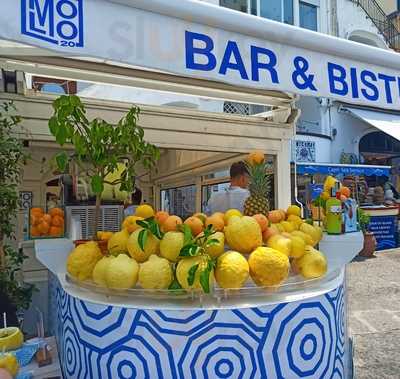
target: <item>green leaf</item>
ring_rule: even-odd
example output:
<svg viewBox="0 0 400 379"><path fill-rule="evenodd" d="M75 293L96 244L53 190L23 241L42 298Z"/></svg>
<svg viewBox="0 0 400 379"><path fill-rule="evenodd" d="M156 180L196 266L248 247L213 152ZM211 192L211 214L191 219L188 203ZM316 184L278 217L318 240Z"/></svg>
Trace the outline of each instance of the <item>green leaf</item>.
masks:
<svg viewBox="0 0 400 379"><path fill-rule="evenodd" d="M104 189L104 184L102 178L98 175L94 175L91 179L91 187L93 192L97 195L102 193Z"/></svg>
<svg viewBox="0 0 400 379"><path fill-rule="evenodd" d="M189 285L192 286L195 280L195 275L199 267L199 264L198 264L191 267L188 272L188 276L187 280Z"/></svg>
<svg viewBox="0 0 400 379"><path fill-rule="evenodd" d="M64 172L66 168L68 161L68 157L66 153L64 152L60 152L62 153L57 154L55 159L58 167L60 171Z"/></svg>
<svg viewBox="0 0 400 379"><path fill-rule="evenodd" d="M54 116L50 118L48 125L49 125L49 129L52 135L55 136L57 132L58 128L58 125L57 118Z"/></svg>
<svg viewBox="0 0 400 379"><path fill-rule="evenodd" d="M148 227L148 225L147 221L143 220L137 220L136 223L138 225L145 229L149 228Z"/></svg>
<svg viewBox="0 0 400 379"><path fill-rule="evenodd" d="M60 125L57 129L55 135L57 143L58 143L62 146L66 143L67 139L67 130L65 126L64 125Z"/></svg>
<svg viewBox="0 0 400 379"><path fill-rule="evenodd" d="M207 239L206 246L212 246L220 243L220 241L216 239L209 239L208 241Z"/></svg>
<svg viewBox="0 0 400 379"><path fill-rule="evenodd" d="M184 246L188 245L188 244L192 243L193 237L191 229L188 225L184 224L183 223L182 228L184 235Z"/></svg>
<svg viewBox="0 0 400 379"><path fill-rule="evenodd" d="M183 293L186 291L180 291L178 290L183 290L182 286L181 286L177 280L178 279L174 279L170 285L168 289L174 292L175 293Z"/></svg>
<svg viewBox="0 0 400 379"><path fill-rule="evenodd" d="M183 247L180 252L179 256L183 257L187 257L196 256L200 248L198 246L194 244L190 244Z"/></svg>
<svg viewBox="0 0 400 379"><path fill-rule="evenodd" d="M211 269L209 265L201 272L200 277L200 283L204 292L206 293L210 293L209 277L211 272Z"/></svg>
<svg viewBox="0 0 400 379"><path fill-rule="evenodd" d="M138 242L139 246L144 253L145 250L145 246L147 241L148 235L148 230L141 230L138 237Z"/></svg>

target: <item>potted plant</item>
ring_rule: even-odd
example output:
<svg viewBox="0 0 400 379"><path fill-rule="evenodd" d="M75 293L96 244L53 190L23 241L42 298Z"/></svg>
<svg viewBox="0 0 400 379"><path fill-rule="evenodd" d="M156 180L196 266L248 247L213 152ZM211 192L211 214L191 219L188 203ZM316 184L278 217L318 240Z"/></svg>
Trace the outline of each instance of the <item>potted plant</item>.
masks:
<svg viewBox="0 0 400 379"><path fill-rule="evenodd" d="M72 144L74 149L71 155L64 151L56 155L57 166L63 173L71 163L75 163L82 173L86 174L90 181L91 190L96 196L94 224L92 229L94 233L91 239L96 240L100 215L101 197L105 184L113 185L120 185L120 191L132 192L135 186L135 182L137 166L140 165L147 169L153 168L160 155L158 148L144 140L144 131L137 123L140 111L138 107L132 107L124 117L115 125L98 118L89 121L86 115L86 110L79 97L63 95L53 102L54 113L49 122L50 131L58 143L63 146L68 143ZM113 172L117 171L122 163L124 168L119 178L109 181L109 177Z"/></svg>
<svg viewBox="0 0 400 379"><path fill-rule="evenodd" d="M359 208L358 211L358 221L360 229L363 233L364 237L364 242L363 249L359 253L360 256L369 257L373 256L376 248L376 241L375 237L373 233L369 231L370 217L365 211Z"/></svg>
<svg viewBox="0 0 400 379"><path fill-rule="evenodd" d="M23 144L22 140L18 138L15 129L19 124L21 120L20 116L15 115L16 110L12 102L5 102L0 104L0 314L7 313L7 322L9 326L18 326L17 318L17 314L29 308L34 290L34 286L23 282L20 275L21 270L25 257L22 251L13 248L10 242L15 237L14 233L15 227L14 220L16 219L19 208L19 192L18 188L22 178L22 166L26 161L28 157L23 148Z"/></svg>

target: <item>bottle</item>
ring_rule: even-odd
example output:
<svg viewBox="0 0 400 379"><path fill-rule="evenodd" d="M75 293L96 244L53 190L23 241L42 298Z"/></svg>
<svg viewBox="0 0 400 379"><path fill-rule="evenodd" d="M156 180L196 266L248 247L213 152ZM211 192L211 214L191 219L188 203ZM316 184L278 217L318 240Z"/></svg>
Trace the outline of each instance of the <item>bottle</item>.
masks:
<svg viewBox="0 0 400 379"><path fill-rule="evenodd" d="M331 190L331 197L327 200L326 205L326 230L328 234L342 234L342 204L341 200L336 197L338 192L339 192L339 188L340 184L336 182L336 184Z"/></svg>

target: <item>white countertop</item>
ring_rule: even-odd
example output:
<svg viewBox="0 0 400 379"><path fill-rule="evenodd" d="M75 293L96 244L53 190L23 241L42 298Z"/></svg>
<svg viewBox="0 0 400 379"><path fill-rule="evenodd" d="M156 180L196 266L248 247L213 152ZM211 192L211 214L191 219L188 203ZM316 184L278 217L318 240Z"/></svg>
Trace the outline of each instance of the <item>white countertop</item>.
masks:
<svg viewBox="0 0 400 379"><path fill-rule="evenodd" d="M364 235L360 232L335 236L325 235L320 244L320 250L327 256L328 264L328 272L324 278L305 282L298 276L292 276L278 290L256 288L250 279L243 289L237 292L216 290L212 296L200 296L196 293L183 299L173 295L163 296L158 293L151 298L152 294L143 290L132 290L118 294L105 290L97 292L90 288L83 288L67 280L65 264L67 257L73 246L72 241L67 239L41 240L35 241L35 249L38 260L57 276L64 290L73 297L92 302L126 308L147 309L166 309L170 310L195 309L201 308L205 309L248 308L264 305L296 301L302 300L323 294L333 290L342 284L344 280L344 268L358 253L362 248Z"/></svg>

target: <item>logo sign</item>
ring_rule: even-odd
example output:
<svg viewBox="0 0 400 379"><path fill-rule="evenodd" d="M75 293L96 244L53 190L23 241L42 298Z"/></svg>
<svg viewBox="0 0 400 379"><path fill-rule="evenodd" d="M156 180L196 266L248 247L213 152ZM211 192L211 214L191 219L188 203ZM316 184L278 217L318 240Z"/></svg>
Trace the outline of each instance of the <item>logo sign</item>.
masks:
<svg viewBox="0 0 400 379"><path fill-rule="evenodd" d="M83 0L21 0L21 34L64 47L84 47L83 24Z"/></svg>
<svg viewBox="0 0 400 379"><path fill-rule="evenodd" d="M315 162L316 158L315 156L316 152L315 142L313 141L303 141L297 140L296 143L296 161L299 162Z"/></svg>

